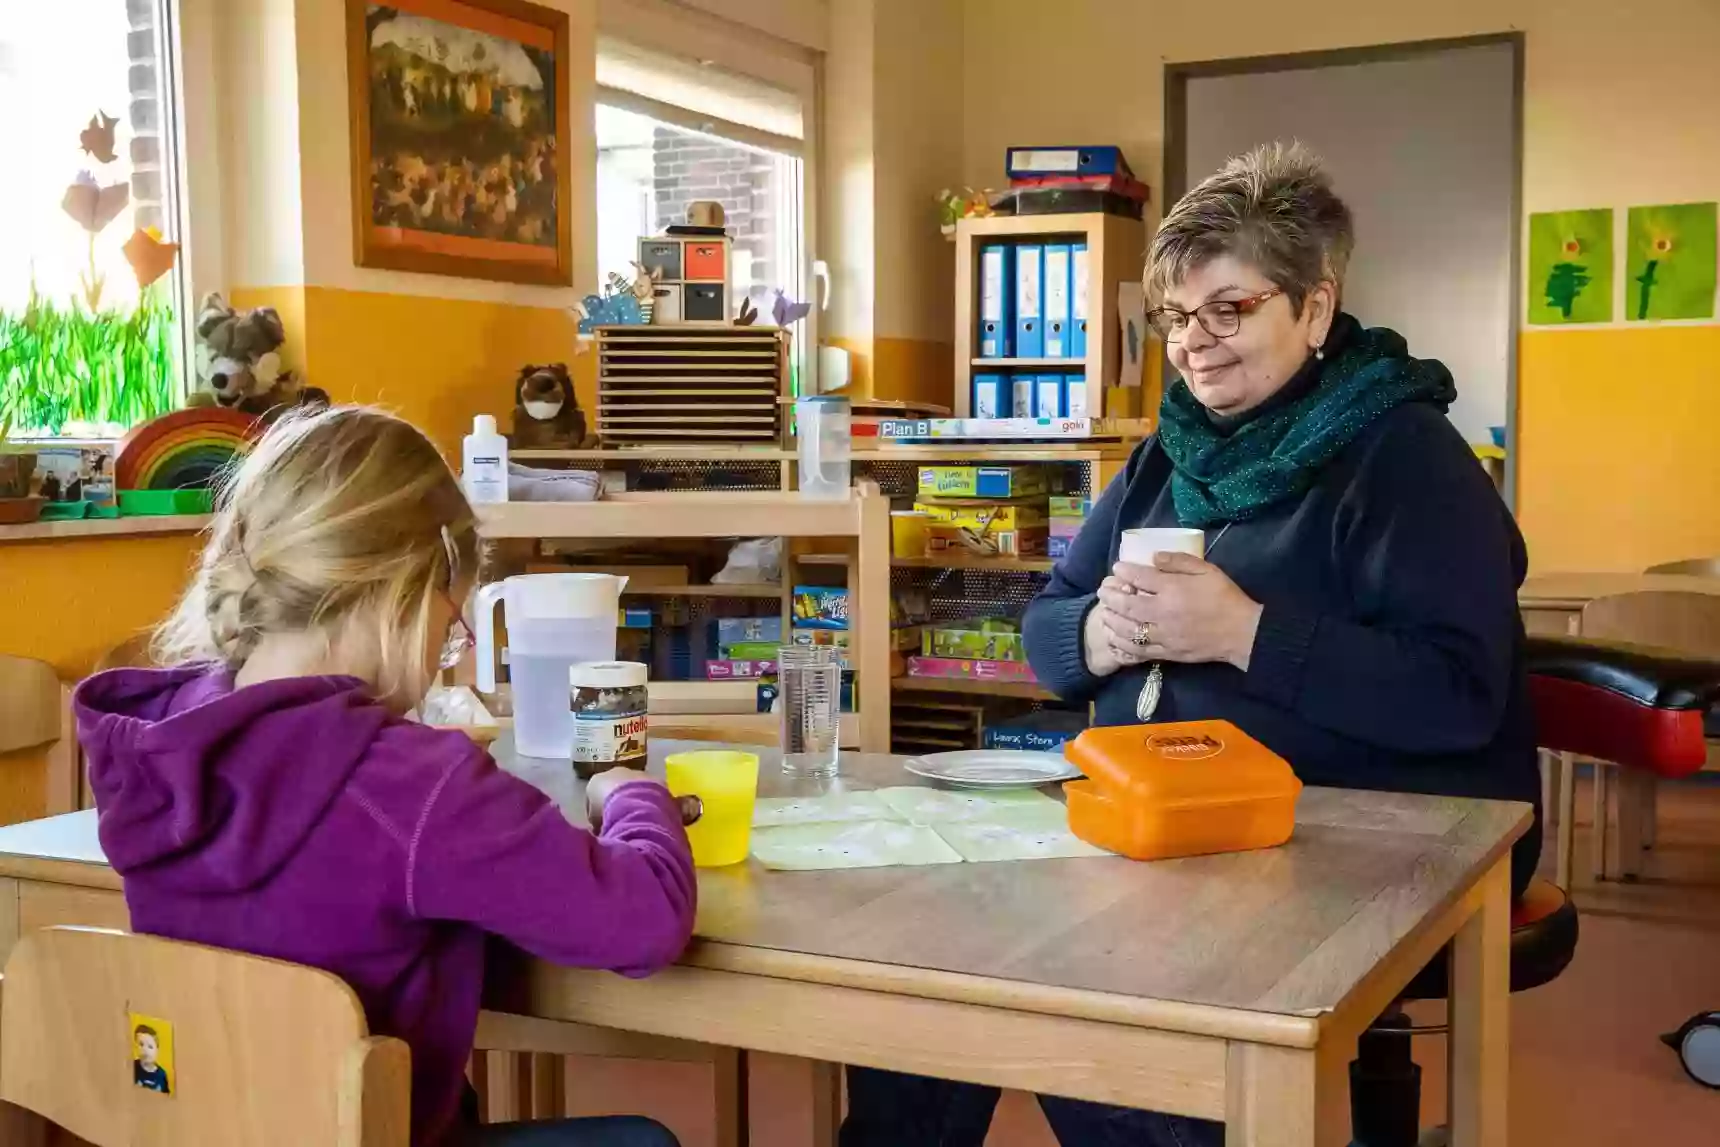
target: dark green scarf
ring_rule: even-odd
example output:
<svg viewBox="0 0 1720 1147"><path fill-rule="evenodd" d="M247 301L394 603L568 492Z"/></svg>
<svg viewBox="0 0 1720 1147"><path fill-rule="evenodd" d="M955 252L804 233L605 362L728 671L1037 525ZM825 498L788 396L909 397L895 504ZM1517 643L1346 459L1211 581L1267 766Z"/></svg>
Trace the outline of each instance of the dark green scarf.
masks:
<svg viewBox="0 0 1720 1147"><path fill-rule="evenodd" d="M1379 416L1403 403L1426 402L1446 411L1457 394L1450 372L1440 361L1411 358L1404 338L1388 328L1363 329L1349 314L1339 314L1328 339L1324 361L1310 360L1306 368L1318 376L1299 389L1294 379L1285 390L1304 390L1289 402L1266 401L1255 414L1231 421L1215 420L1180 378L1167 387L1161 406L1158 439L1174 468L1171 481L1174 505L1181 525L1197 528L1254 517L1270 507L1305 493L1321 470Z"/></svg>

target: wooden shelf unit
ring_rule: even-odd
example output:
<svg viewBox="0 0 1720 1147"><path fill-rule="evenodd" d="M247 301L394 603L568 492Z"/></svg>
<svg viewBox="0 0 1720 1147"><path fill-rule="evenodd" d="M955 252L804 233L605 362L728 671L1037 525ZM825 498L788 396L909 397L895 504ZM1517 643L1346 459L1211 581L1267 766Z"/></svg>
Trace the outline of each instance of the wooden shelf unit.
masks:
<svg viewBox="0 0 1720 1147"><path fill-rule="evenodd" d="M955 362L955 392L952 405L956 417L971 417L973 375L977 367L1007 371L1014 368L1060 367L1071 373L1085 371L1088 416L1103 415L1106 389L1117 385L1122 357L1118 329L1118 284L1141 276L1146 239L1145 225L1140 221L1102 213L1066 214L965 218L958 221L956 233ZM1085 358L983 358L979 356L979 319L980 249L988 243L1048 239L1085 241L1088 248L1088 349ZM1005 283L1005 290L1013 300L1014 283Z"/></svg>
<svg viewBox="0 0 1720 1147"><path fill-rule="evenodd" d="M855 670L858 698L856 747L869 752L888 752L890 739L890 535L889 502L872 483L861 483L846 500L812 500L784 491L627 492L588 503L511 503L475 506L480 538L495 544L552 539L636 539L766 537L809 537L845 540L850 632L849 660ZM651 713L743 713L756 692L755 682L653 682ZM778 599L786 622L792 583L782 586L662 586L641 588L642 594L753 597Z"/></svg>
<svg viewBox="0 0 1720 1147"><path fill-rule="evenodd" d="M992 681L957 678L937 678L898 676L891 680L892 689L903 691L941 692L1046 700L1055 700L1055 694L1037 683L1014 681Z"/></svg>

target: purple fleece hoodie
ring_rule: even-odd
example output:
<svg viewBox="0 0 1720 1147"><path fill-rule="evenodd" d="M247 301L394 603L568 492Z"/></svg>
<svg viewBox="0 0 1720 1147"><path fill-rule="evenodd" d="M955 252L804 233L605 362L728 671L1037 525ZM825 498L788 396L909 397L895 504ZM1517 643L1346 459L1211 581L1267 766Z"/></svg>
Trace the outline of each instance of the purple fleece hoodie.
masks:
<svg viewBox="0 0 1720 1147"><path fill-rule="evenodd" d="M624 785L608 802L601 837L576 827L538 790L500 770L468 737L395 719L364 695L362 682L342 677L284 679L236 690L226 672L194 667L167 670L119 669L83 681L75 697L79 737L88 753L102 848L119 873L136 930L318 966L342 977L362 999L373 1033L402 1037L412 1048L413 1144L440 1143L456 1112L480 1003L486 933L495 933L550 961L644 975L676 960L691 935L697 888L689 848L674 801L658 785Z"/></svg>

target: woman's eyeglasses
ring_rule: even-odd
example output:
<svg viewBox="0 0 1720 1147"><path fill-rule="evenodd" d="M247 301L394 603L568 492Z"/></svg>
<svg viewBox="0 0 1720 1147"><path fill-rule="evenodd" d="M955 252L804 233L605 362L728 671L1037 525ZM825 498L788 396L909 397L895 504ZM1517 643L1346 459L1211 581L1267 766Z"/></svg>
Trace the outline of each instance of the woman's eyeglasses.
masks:
<svg viewBox="0 0 1720 1147"><path fill-rule="evenodd" d="M438 664L441 670L452 670L460 663L475 644L474 634L467 623L459 606L450 595L444 593L444 599L453 610L453 619L446 636Z"/></svg>
<svg viewBox="0 0 1720 1147"><path fill-rule="evenodd" d="M1215 338L1227 338L1236 334L1243 316L1252 313L1269 300L1283 293L1281 288L1276 287L1242 299L1211 301L1186 312L1173 307L1161 306L1147 312L1146 319L1155 332L1167 342L1180 342L1187 330L1190 320L1197 322L1206 333Z"/></svg>

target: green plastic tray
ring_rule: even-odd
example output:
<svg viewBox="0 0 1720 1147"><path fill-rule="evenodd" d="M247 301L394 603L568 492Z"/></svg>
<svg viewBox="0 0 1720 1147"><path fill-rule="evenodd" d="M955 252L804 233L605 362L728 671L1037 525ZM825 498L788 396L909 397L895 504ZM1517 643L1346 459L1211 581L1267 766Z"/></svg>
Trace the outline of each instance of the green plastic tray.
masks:
<svg viewBox="0 0 1720 1147"><path fill-rule="evenodd" d="M119 513L123 516L157 516L206 514L212 512L212 493L206 489L189 489L185 490L122 490L118 492Z"/></svg>

